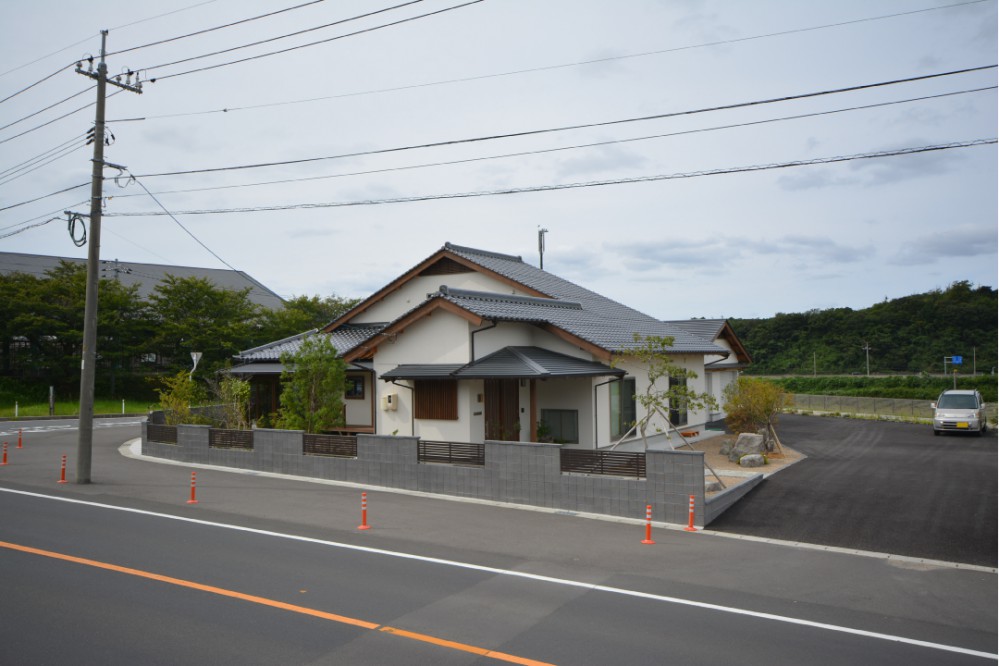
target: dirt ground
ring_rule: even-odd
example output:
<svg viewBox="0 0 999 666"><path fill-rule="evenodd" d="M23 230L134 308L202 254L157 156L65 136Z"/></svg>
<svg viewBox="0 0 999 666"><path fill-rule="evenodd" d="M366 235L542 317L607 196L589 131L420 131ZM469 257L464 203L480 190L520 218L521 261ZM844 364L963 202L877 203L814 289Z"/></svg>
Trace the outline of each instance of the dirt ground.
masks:
<svg viewBox="0 0 999 666"><path fill-rule="evenodd" d="M706 438L692 443L691 447L695 450L704 452L705 463L719 475L727 488L737 484L751 474L761 473L769 475L803 458L803 454L794 450L782 443L781 447L775 452L767 455L768 464L755 468L743 468L736 462L729 461L728 457L719 453L722 446L737 439L737 435L731 434L721 434L714 437ZM713 480L713 476L710 471L706 470L706 480Z"/></svg>

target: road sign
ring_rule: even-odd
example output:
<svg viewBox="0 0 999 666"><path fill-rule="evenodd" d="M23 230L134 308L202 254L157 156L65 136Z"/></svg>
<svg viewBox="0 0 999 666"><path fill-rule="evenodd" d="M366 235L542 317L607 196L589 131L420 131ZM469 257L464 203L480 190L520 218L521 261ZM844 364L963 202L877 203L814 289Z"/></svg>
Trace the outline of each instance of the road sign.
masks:
<svg viewBox="0 0 999 666"><path fill-rule="evenodd" d="M963 357L961 356L952 356L952 360L951 361L952 365L961 365L963 362Z"/></svg>

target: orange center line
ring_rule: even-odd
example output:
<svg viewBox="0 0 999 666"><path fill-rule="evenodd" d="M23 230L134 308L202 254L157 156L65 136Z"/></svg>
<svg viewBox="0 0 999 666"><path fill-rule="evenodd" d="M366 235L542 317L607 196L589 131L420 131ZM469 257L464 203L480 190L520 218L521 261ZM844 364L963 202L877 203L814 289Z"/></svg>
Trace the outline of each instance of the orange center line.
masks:
<svg viewBox="0 0 999 666"><path fill-rule="evenodd" d="M527 666L554 666L550 664L439 638L332 613L195 582L113 564L7 542L0 541L0 547L7 549L148 579L292 612L371 630L376 630L392 635L428 643L443 647L472 653L511 663Z"/></svg>

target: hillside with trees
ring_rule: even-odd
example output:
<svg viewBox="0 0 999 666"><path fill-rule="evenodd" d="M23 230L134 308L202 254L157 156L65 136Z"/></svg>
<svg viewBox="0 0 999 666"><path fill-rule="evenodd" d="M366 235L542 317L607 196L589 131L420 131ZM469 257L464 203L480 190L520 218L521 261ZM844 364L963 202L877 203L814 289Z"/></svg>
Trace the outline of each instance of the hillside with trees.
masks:
<svg viewBox="0 0 999 666"><path fill-rule="evenodd" d="M753 363L746 373L760 375L867 374L867 346L871 374L943 374L945 357L962 356L964 362L956 368L960 374L989 374L997 367L997 290L987 286L976 287L963 280L947 288L885 301L864 309L839 308L792 314L780 313L769 319L731 319L730 323L752 357ZM955 368L948 363L947 373Z"/></svg>

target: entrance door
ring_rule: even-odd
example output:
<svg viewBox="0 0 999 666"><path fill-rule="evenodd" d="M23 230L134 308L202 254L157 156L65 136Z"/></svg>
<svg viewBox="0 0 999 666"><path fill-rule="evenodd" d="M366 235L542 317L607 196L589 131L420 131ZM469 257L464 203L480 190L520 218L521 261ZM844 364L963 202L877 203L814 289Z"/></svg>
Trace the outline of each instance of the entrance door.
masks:
<svg viewBox="0 0 999 666"><path fill-rule="evenodd" d="M514 441L519 440L519 390L518 379L488 379L484 381L485 401L485 438L491 440L499 440Z"/></svg>

